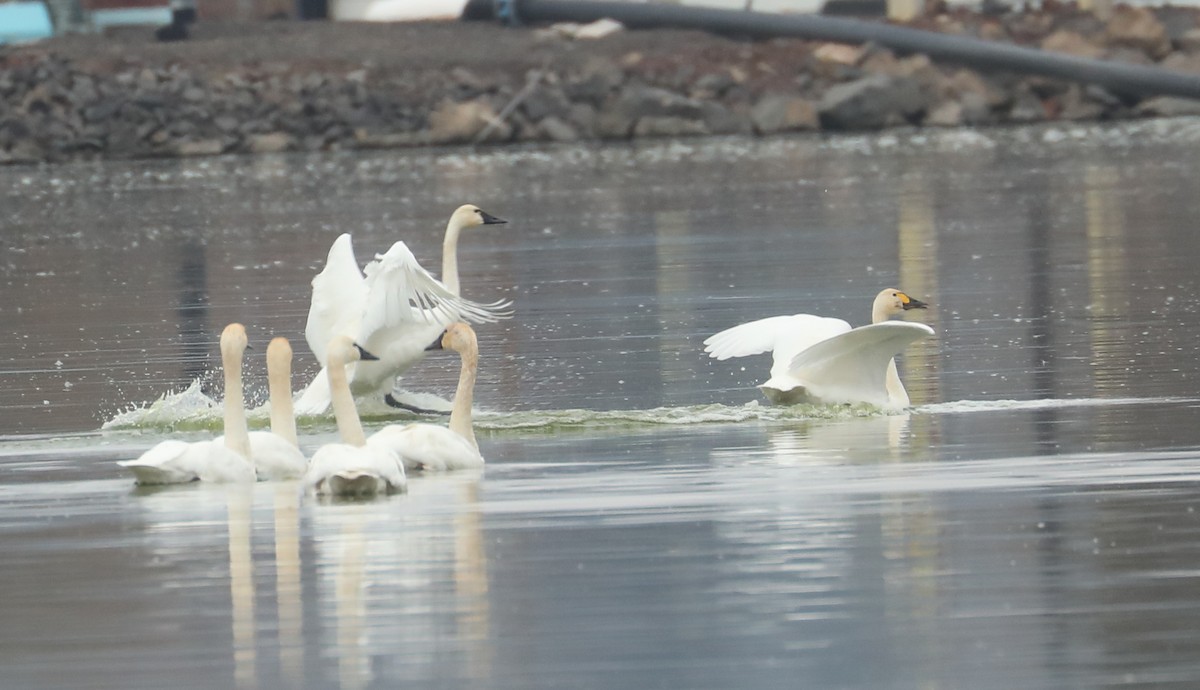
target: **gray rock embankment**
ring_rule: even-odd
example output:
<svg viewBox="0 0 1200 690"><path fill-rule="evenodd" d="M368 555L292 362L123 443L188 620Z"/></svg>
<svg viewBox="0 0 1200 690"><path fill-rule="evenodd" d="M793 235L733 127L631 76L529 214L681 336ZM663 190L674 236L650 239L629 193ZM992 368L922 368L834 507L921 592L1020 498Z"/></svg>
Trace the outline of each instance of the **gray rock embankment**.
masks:
<svg viewBox="0 0 1200 690"><path fill-rule="evenodd" d="M538 66L454 54L407 68L371 58L314 60L310 43L304 61L260 60L240 57L223 42L221 60L175 58L161 46L140 52L137 43L118 47L119 59L98 60L57 48L55 42L0 51L0 164L78 159L180 156L526 141L548 141L877 129L896 126L945 127L1064 120L1089 120L1200 113L1200 102L1169 98L1136 99L1091 87L1033 76L989 74L931 62L923 56L899 56L879 47L785 40L750 43L689 32L626 32L627 38L576 41L523 29L530 50L541 56ZM1200 74L1200 31L1194 11L1122 8L1106 22L1075 11L1053 10L996 17L958 13L924 17L918 27L1026 44L1078 55L1136 62Z"/></svg>

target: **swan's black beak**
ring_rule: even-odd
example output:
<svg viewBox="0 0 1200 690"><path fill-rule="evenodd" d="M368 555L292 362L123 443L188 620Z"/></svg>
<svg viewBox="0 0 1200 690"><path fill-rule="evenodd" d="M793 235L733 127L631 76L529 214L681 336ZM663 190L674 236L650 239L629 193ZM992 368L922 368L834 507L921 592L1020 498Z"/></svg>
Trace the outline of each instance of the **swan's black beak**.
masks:
<svg viewBox="0 0 1200 690"><path fill-rule="evenodd" d="M908 298L903 303L903 309L907 311L911 309L924 309L928 307L928 304L919 300L905 296Z"/></svg>
<svg viewBox="0 0 1200 690"><path fill-rule="evenodd" d="M369 352L356 343L354 346L358 351L360 355L360 360L365 361L377 361L381 358Z"/></svg>
<svg viewBox="0 0 1200 690"><path fill-rule="evenodd" d="M445 334L444 330L433 343L424 348L425 351L429 351L440 350L444 349L443 346L442 341Z"/></svg>
<svg viewBox="0 0 1200 690"><path fill-rule="evenodd" d="M506 220L494 216L484 211L480 210L479 212L484 225L497 224L507 224Z"/></svg>

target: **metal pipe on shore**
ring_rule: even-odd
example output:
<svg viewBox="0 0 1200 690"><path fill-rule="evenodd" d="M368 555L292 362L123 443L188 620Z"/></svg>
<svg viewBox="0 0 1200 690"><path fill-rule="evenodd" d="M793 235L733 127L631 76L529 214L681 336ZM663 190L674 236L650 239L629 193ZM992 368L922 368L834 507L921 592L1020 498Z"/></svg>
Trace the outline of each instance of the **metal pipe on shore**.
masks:
<svg viewBox="0 0 1200 690"><path fill-rule="evenodd" d="M600 0L495 0L501 18L509 22L590 22L605 18L616 20L631 29L666 28L686 28L758 38L787 37L858 44L872 42L903 54L921 53L934 60L950 62L982 70L1009 71L1099 85L1116 94L1139 96L1167 95L1200 100L1200 76L1156 67L1079 57L1020 46L891 25L880 22L813 15L790 15L665 4L616 2Z"/></svg>

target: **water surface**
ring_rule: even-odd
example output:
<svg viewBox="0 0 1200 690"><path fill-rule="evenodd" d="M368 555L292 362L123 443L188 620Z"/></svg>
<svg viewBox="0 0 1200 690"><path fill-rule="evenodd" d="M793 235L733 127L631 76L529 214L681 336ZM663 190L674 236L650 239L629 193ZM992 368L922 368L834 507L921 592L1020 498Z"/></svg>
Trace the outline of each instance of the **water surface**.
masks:
<svg viewBox="0 0 1200 690"><path fill-rule="evenodd" d="M0 577L0 654L13 687L523 687L1098 687L1127 684L1191 687L1200 679L1197 389L1196 184L1189 175L1200 127L1189 121L825 138L731 139L579 146L127 162L0 169L2 312L11 332L0 336L0 536L7 556ZM481 300L514 299L516 318L478 330L483 355L476 397L484 473L412 478L410 494L368 503L322 503L290 483L138 489L114 465L170 435L198 439L217 426L216 335L233 319L251 330L250 393L263 397L262 351L272 335L292 338L299 386L318 369L302 340L311 279L337 233L352 232L360 261L403 238L429 268L437 268L445 218L467 200L511 222L465 236L460 247L464 293ZM915 408L892 417L857 408L768 408L753 387L767 377L766 357L713 362L702 355L702 339L737 322L805 311L866 323L873 294L893 284L934 305L920 316L938 335L911 347L900 365ZM445 355L427 360L404 386L448 396L458 375ZM329 419L304 419L301 442L309 451L334 438ZM370 407L372 427L396 415Z"/></svg>

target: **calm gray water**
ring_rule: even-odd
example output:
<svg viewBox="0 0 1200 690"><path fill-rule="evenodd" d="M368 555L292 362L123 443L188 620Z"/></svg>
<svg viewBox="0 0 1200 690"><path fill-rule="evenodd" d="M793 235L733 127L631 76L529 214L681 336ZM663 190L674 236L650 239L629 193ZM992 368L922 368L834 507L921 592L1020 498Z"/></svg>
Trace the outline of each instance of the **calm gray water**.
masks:
<svg viewBox="0 0 1200 690"><path fill-rule="evenodd" d="M798 139L678 141L633 146L421 151L0 168L0 411L0 651L6 688L696 687L946 688L1195 687L1200 681L1200 409L1196 362L1200 195L1191 162L1200 150L1200 123L1184 120L1134 124ZM250 392L263 396L262 352L271 336L292 338L299 386L318 369L302 340L311 278L338 232L352 231L360 261L403 238L429 268L438 269L442 228L452 208L468 200L512 222L465 236L460 249L465 294L483 300L514 299L517 317L479 330L483 358L476 396L484 473L412 478L410 494L367 503L319 503L290 483L139 489L113 465L170 436L197 439L217 427L216 338L226 322L243 321L251 331ZM866 323L873 294L893 284L934 305L921 316L938 334L908 350L900 365L915 407L902 416L829 408L768 408L753 387L767 376L767 357L711 362L700 352L703 338L736 322L805 311ZM451 394L457 362L433 356L404 383L410 390ZM309 451L334 437L329 419L304 420L301 442Z"/></svg>

